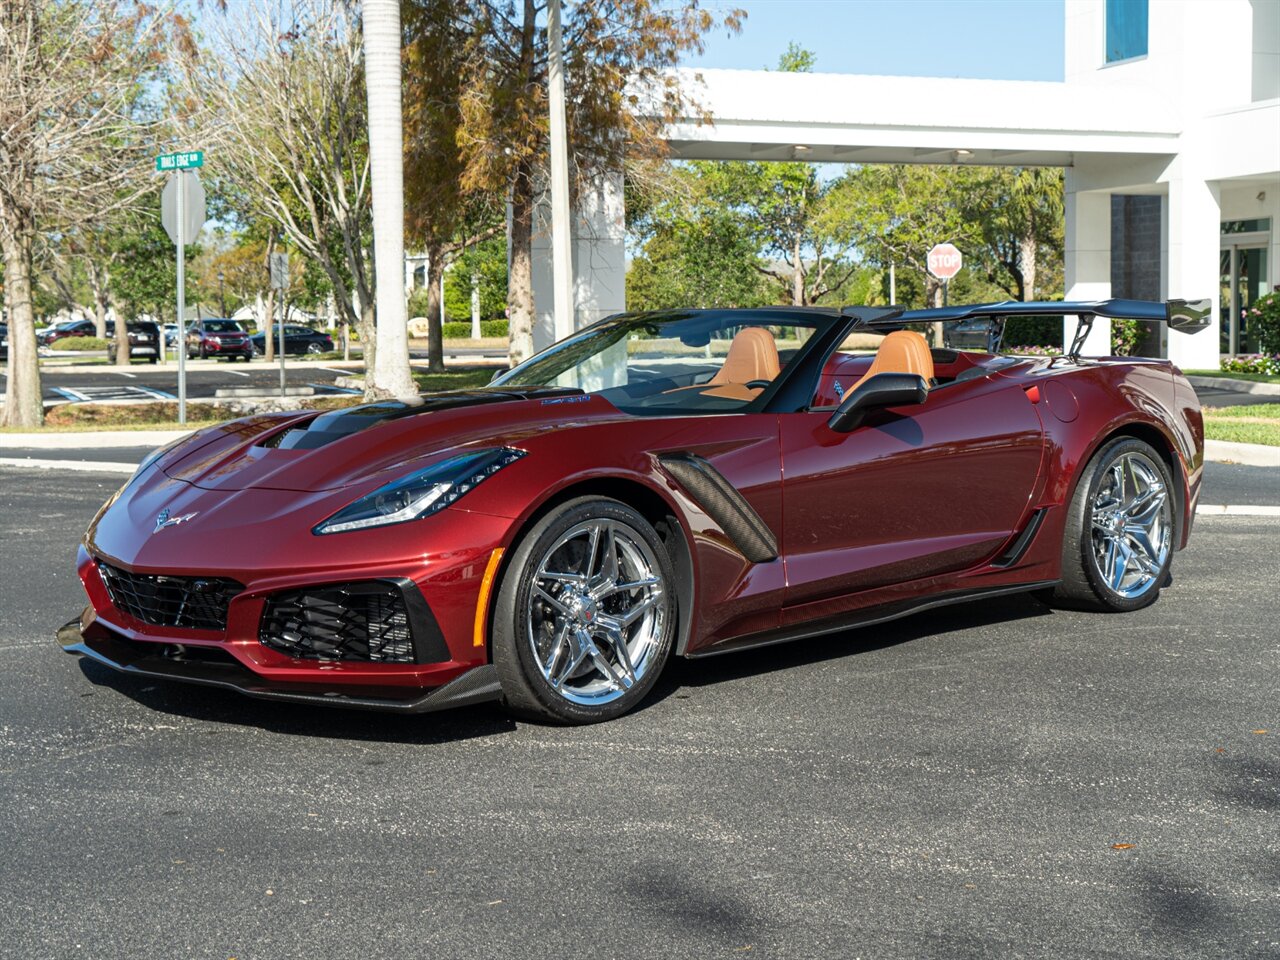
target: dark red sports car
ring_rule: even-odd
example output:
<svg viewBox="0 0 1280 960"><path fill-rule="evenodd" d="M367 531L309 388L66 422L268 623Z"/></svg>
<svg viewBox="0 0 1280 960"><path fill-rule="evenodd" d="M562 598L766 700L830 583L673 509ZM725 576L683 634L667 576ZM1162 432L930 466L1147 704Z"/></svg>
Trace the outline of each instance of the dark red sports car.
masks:
<svg viewBox="0 0 1280 960"><path fill-rule="evenodd" d="M1002 304L907 312L887 308L704 310L622 315L599 322L495 379L487 388L337 410L256 416L196 432L150 457L92 521L78 560L91 605L59 634L66 649L127 672L226 687L257 697L414 713L493 698L523 714L567 723L615 718L641 701L671 655L697 657L875 623L937 605L1033 590L1052 603L1121 612L1151 604L1170 581L1170 561L1189 536L1201 478L1204 438L1199 404L1186 379L1166 360L1077 357L1082 332L1066 358L1032 358L934 348L913 326L1015 315L1078 315L1083 333L1096 315L1157 320L1188 333L1206 326L1207 303L1109 301L1093 303Z"/></svg>

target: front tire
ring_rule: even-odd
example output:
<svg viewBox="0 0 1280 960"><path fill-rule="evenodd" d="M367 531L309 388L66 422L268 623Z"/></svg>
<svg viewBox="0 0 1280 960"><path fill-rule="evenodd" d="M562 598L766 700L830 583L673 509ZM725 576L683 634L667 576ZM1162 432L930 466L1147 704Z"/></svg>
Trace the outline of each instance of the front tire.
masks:
<svg viewBox="0 0 1280 960"><path fill-rule="evenodd" d="M1172 479L1165 461L1150 445L1130 437L1120 437L1105 445L1092 459L1082 475L1070 506L1063 540L1062 581L1046 598L1053 606L1108 612L1129 612L1153 604L1169 578L1176 526Z"/></svg>
<svg viewBox="0 0 1280 960"><path fill-rule="evenodd" d="M674 571L670 559L653 527L633 508L613 499L590 497L570 501L552 510L523 537L512 553L495 604L491 646L507 704L512 711L534 719L565 724L586 724L612 719L632 710L650 691L671 652L676 622Z"/></svg>

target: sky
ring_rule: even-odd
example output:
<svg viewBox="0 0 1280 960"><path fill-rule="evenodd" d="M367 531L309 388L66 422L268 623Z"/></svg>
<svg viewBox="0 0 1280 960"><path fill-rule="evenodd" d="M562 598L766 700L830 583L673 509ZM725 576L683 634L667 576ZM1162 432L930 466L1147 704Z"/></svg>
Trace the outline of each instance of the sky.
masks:
<svg viewBox="0 0 1280 960"><path fill-rule="evenodd" d="M705 54L685 60L686 65L707 68L756 69L776 67L778 57L792 40L816 54L816 72L1062 81L1064 72L1064 0L704 0L705 6L716 13L736 6L749 14L741 34L727 37L722 29L709 36Z"/></svg>

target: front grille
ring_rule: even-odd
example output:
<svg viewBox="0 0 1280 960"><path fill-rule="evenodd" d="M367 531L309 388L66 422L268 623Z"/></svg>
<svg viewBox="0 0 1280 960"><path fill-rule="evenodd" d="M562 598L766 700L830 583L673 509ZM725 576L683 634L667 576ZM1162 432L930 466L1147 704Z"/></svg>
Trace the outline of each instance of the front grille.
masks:
<svg viewBox="0 0 1280 960"><path fill-rule="evenodd" d="M219 631L225 631L228 605L231 599L243 590L242 585L230 579L137 574L99 562L98 567L112 601L116 607L138 620L148 625Z"/></svg>
<svg viewBox="0 0 1280 960"><path fill-rule="evenodd" d="M402 592L395 584L381 581L367 581L317 587L274 595L267 603L261 620L259 639L265 645L295 658L329 660L353 660L379 662L415 662L415 652L409 614Z"/></svg>

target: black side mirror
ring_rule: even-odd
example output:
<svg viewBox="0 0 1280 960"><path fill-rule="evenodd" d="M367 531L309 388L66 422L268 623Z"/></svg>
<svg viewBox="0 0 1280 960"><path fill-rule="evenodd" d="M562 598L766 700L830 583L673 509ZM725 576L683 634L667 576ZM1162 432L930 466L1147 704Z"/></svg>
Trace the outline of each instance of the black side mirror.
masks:
<svg viewBox="0 0 1280 960"><path fill-rule="evenodd" d="M848 433L860 425L870 411L881 408L924 403L928 394L928 386L924 378L916 374L894 373L880 373L865 379L845 397L840 405L828 420L828 427L835 432Z"/></svg>

